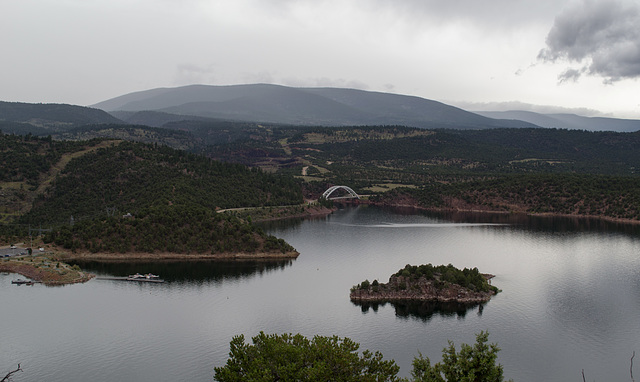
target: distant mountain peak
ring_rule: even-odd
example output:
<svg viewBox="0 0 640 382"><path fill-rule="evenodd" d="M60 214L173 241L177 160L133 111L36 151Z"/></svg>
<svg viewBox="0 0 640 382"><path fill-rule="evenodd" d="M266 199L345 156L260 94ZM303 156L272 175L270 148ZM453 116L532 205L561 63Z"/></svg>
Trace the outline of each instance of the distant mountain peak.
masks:
<svg viewBox="0 0 640 382"><path fill-rule="evenodd" d="M101 102L92 106L108 111L159 111L173 114L247 122L264 122L282 124L337 126L358 125L400 125L425 128L445 127L454 128L534 127L532 124L518 121L504 121L485 117L439 102L414 96L341 88L298 88L268 84L247 84L222 86L206 85L194 85L172 88L161 88L132 93Z"/></svg>

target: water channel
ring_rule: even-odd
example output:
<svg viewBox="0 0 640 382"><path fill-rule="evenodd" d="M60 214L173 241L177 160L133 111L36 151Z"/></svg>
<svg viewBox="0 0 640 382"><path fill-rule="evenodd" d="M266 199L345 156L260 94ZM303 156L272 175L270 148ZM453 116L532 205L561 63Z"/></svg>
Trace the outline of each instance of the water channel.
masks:
<svg viewBox="0 0 640 382"><path fill-rule="evenodd" d="M583 368L588 381L630 381L630 356L640 350L640 227L585 220L497 215L438 215L362 206L342 209L327 217L309 220L275 222L264 226L265 230L288 241L302 254L293 261L229 263L204 262L122 263L87 263L82 266L100 275L121 276L137 272L161 274L166 284L139 284L130 282L93 280L85 284L56 287L10 285L16 275L0 273L0 377L20 363L25 371L14 376L14 381L212 381L213 367L225 364L232 336L242 334L248 338L262 331L269 333L287 332L348 337L360 343L363 349L380 350L387 359L395 359L404 377L409 375L412 360L419 352L437 362L447 341L473 343L477 332L488 329L491 341L500 345L499 362L504 365L505 377L520 381L581 381ZM349 302L349 287L366 279L386 282L390 275L406 265L427 263L471 267L496 275L492 282L503 291L485 305L468 308L449 306L359 306Z"/></svg>

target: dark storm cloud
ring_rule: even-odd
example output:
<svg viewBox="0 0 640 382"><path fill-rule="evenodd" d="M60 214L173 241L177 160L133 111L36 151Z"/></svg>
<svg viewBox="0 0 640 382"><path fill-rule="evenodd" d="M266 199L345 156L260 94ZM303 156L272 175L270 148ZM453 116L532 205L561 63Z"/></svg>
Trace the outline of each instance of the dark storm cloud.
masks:
<svg viewBox="0 0 640 382"><path fill-rule="evenodd" d="M559 77L560 82L575 81L584 73L603 77L607 83L612 83L623 79L640 77L640 6L635 3L626 3L615 1L601 1L585 0L572 4L556 17L554 24L547 37L546 42L547 47L541 50L538 56L541 61L554 62L563 60L580 64L581 68L570 68L564 71Z"/></svg>

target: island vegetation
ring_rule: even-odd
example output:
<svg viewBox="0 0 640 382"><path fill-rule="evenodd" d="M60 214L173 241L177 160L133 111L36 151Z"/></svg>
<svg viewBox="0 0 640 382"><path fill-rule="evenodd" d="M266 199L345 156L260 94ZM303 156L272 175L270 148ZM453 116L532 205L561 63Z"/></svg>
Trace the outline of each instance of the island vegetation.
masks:
<svg viewBox="0 0 640 382"><path fill-rule="evenodd" d="M429 264L414 266L408 264L391 276L388 283L381 283L376 280L372 282L366 280L351 288L350 299L357 302L423 301L451 302L462 303L478 303L487 301L500 290L496 287L491 285L488 281L494 276L480 273L477 268L461 270L450 264L437 266Z"/></svg>

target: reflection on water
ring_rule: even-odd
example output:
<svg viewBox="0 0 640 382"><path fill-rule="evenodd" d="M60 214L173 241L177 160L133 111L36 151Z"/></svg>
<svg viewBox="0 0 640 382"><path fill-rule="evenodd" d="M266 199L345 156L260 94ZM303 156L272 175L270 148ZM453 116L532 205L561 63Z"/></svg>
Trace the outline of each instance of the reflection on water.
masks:
<svg viewBox="0 0 640 382"><path fill-rule="evenodd" d="M455 212L450 211L440 212L422 211L410 208L388 208L389 212L406 215L421 215L436 219L443 222L459 223L470 224L477 223L501 225L509 225L514 228L531 231L554 232L618 232L633 235L640 235L640 224L633 224L609 221L594 218L580 217L554 216L531 216L520 213L489 213Z"/></svg>
<svg viewBox="0 0 640 382"><path fill-rule="evenodd" d="M470 303L468 304L453 302L421 301L395 301L388 303L394 307L396 316L400 318L414 318L426 322L432 319L434 315L445 318L452 317L464 318L469 311L477 309L477 315L481 317L485 303ZM353 304L360 306L363 314L368 313L370 309L377 314L379 308L386 305L386 302L379 303L375 302L352 301Z"/></svg>
<svg viewBox="0 0 640 382"><path fill-rule="evenodd" d="M295 261L259 262L183 262L81 263L82 267L101 275L123 276L137 272L158 274L169 282L156 285L97 280L52 289L39 284L23 289L10 284L13 275L0 275L0 300L3 306L0 330L0 368L20 362L25 370L24 381L159 381L172 380L211 381L213 367L226 364L231 338L242 333L247 339L259 333L294 333L348 337L361 344L361 349L377 350L400 365L402 376L409 376L412 361L420 352L437 362L449 340L458 343L473 343L478 332L490 330L490 341L500 344L499 362L505 366L505 376L520 382L533 381L559 382L580 380L582 368L590 381L629 381L629 357L640 349L640 227L585 219L529 217L512 214L439 214L362 206L340 210L319 219L264 223L264 229L294 246L301 254ZM349 298L350 287L365 279L382 279L406 265L430 263L475 268L497 275L492 283L503 291L481 306L434 304L388 304L354 305Z"/></svg>
<svg viewBox="0 0 640 382"><path fill-rule="evenodd" d="M410 216L414 215L427 217L432 220L434 224L486 225L509 226L513 229L538 232L550 232L554 233L573 232L594 232L623 233L635 236L640 236L640 224L627 223L610 221L595 218L560 216L531 216L520 213L485 213L457 211L428 211L407 207L376 207L375 210L382 211L396 215ZM286 229L294 229L302 225L306 221L315 220L332 220L332 215L326 217L317 217L305 219L293 219L262 222L258 224L267 231ZM356 209L347 207L339 212L342 214L353 214ZM358 208L362 211L370 206L362 205ZM354 224L363 224L356 220Z"/></svg>
<svg viewBox="0 0 640 382"><path fill-rule="evenodd" d="M187 261L178 261L170 260L150 262L151 261L115 262L85 261L78 261L70 263L79 265L84 270L100 275L125 276L137 273L145 274L150 273L160 275L166 282L196 282L219 281L227 279L242 279L257 275L261 275L275 271L281 271L292 265L294 260L288 259L278 260L240 261L213 261L209 260Z"/></svg>

